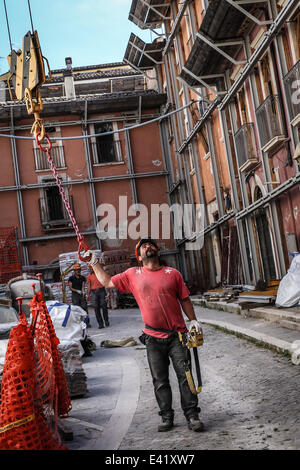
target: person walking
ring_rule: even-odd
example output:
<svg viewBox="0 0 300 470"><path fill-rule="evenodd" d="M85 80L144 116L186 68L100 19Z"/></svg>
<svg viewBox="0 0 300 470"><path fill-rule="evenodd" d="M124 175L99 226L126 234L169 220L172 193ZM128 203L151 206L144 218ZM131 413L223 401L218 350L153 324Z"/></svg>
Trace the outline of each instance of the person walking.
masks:
<svg viewBox="0 0 300 470"><path fill-rule="evenodd" d="M73 269L74 273L73 275L69 277L68 281L68 285L72 293L72 304L79 306L86 311L87 315L87 326L90 327L90 323L89 319L87 303L85 293L85 288L86 278L81 275L81 268L80 264L75 264Z"/></svg>
<svg viewBox="0 0 300 470"><path fill-rule="evenodd" d="M93 270L92 266L89 266L90 273L87 278L87 301L92 301L93 307L95 311L95 315L100 329L104 327L104 322L106 327L110 326L109 325L108 310L106 300L106 290L104 286L100 283L96 275ZM102 315L100 314L102 310Z"/></svg>
<svg viewBox="0 0 300 470"><path fill-rule="evenodd" d="M161 264L159 258L159 249L156 241L149 237L140 240L136 246L136 256L141 266L130 268L123 272L112 277L102 269L94 253L89 250L85 252L84 256L90 259L89 263L92 267L98 279L107 289L116 288L121 292L132 293L138 303L145 326L143 330L144 341L147 351L147 357L152 377L155 395L159 408L159 415L163 418L158 427L158 431L169 431L174 425L174 411L172 407L172 392L169 380L169 366L171 358L178 379L181 401L181 406L189 428L194 431L203 431L204 427L199 418L198 396L192 393L189 387L185 371L185 358L184 351L177 332L185 333L188 331L183 317L182 310L190 321L189 331L194 327L199 332L201 327L197 320L192 303L189 297L189 292L179 271L173 268Z"/></svg>

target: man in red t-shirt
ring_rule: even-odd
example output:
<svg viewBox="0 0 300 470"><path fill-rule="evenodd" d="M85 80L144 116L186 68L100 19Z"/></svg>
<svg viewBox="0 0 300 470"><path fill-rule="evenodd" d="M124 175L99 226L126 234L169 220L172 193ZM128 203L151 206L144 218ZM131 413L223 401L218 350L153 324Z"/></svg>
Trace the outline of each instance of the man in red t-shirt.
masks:
<svg viewBox="0 0 300 470"><path fill-rule="evenodd" d="M99 281L96 275L93 271L93 269L89 264L90 273L87 278L87 302L91 298L99 328L104 328L104 322L106 327L110 326L109 325L108 310L106 300L106 290L102 284ZM101 310L103 315L102 319Z"/></svg>
<svg viewBox="0 0 300 470"><path fill-rule="evenodd" d="M107 289L116 288L121 292L129 292L133 294L140 308L145 327L143 330L143 334L147 350L147 357L153 381L155 395L160 409L159 413L162 417L162 423L158 426L158 431L168 431L173 427L174 413L172 406L172 393L169 381L169 358L171 358L178 380L180 392L182 409L187 420L189 429L196 431L203 431L203 425L199 418L198 397L190 391L185 372L185 360L184 351L180 342L177 332L184 333L188 331L182 314L181 307L190 321L190 329L194 326L199 332L200 326L197 321L192 303L189 297L189 292L179 271L173 268L162 266L159 259L159 251L156 241L150 238L140 240L136 248L136 255L142 266L128 269L124 272L111 277L102 269L94 253L87 251L84 256L93 256L89 262L93 269L98 279Z"/></svg>

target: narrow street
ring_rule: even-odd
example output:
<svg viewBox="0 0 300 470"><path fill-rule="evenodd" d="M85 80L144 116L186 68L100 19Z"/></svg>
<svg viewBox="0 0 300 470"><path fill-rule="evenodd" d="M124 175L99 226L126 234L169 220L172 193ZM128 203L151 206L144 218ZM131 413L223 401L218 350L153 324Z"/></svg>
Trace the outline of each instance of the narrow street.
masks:
<svg viewBox="0 0 300 470"><path fill-rule="evenodd" d="M188 429L180 407L180 399L174 371L171 366L171 380L174 394L175 428L166 433L157 433L157 426L160 421L144 346L137 340L143 324L138 309L110 310L110 327L103 330L97 329L95 318L92 313L92 328L87 331L97 345L92 357L83 358L83 364L86 375L89 392L86 397L72 400L73 408L66 422L73 429L74 439L65 443L70 450L223 450L258 449L289 450L300 449L299 422L298 406L300 369L289 358L204 324L204 345L199 349L203 386L199 399L201 414L205 427L205 433L194 433ZM117 341L133 335L138 345L125 348L100 348L101 341L108 339ZM197 306L196 314L204 310Z"/></svg>

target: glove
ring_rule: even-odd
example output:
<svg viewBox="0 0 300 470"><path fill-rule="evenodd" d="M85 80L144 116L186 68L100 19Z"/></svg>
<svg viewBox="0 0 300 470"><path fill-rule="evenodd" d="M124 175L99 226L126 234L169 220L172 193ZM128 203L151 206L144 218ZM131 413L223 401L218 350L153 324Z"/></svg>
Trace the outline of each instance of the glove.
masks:
<svg viewBox="0 0 300 470"><path fill-rule="evenodd" d="M95 253L90 250L88 250L83 254L83 258L89 258L91 255L91 258L87 263L92 266L96 265L98 262L98 260Z"/></svg>
<svg viewBox="0 0 300 470"><path fill-rule="evenodd" d="M200 323L196 320L191 320L189 327L189 332L193 329L191 328L195 328L198 334L201 330L201 326Z"/></svg>

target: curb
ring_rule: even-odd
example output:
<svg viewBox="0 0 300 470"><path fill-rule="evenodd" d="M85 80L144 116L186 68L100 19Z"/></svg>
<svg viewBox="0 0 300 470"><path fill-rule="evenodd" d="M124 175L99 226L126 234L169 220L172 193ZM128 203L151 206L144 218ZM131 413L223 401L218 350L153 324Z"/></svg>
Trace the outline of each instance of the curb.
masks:
<svg viewBox="0 0 300 470"><path fill-rule="evenodd" d="M227 333L235 335L241 338L255 343L256 344L272 350L290 357L292 356L293 349L292 348L292 343L283 340L246 328L241 327L227 322L202 318L197 320L201 323L213 326Z"/></svg>
<svg viewBox="0 0 300 470"><path fill-rule="evenodd" d="M236 303L230 303L219 301L215 302L209 301L204 300L206 299L195 299L191 298L192 303L195 305L205 308L217 310L224 311L232 313L241 314L242 310L242 306Z"/></svg>

